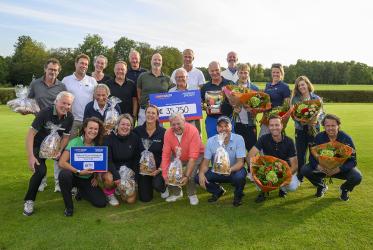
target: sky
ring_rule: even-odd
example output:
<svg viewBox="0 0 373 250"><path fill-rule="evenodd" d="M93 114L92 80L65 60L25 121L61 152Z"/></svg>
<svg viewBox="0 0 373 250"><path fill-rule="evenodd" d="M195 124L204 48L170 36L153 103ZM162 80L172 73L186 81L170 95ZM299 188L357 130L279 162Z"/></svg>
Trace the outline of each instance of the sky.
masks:
<svg viewBox="0 0 373 250"><path fill-rule="evenodd" d="M171 46L179 49L192 48L195 53L194 65L206 67L210 61L217 60L223 67L227 65L226 56L229 51L237 51L239 62L260 63L267 67L276 62L286 65L295 64L298 59L325 61L357 61L373 66L373 1L356 0L352 1L342 0L259 0L255 1L247 0L228 1L224 0L128 0L122 1L74 0L32 0L28 1L10 0L0 0L0 56L12 55L17 38L22 35L29 35L35 40L43 43L48 48L68 47L73 48L78 46L87 34L98 34L104 39L104 44L111 47L116 40L123 36L138 41L148 43L153 46Z"/></svg>

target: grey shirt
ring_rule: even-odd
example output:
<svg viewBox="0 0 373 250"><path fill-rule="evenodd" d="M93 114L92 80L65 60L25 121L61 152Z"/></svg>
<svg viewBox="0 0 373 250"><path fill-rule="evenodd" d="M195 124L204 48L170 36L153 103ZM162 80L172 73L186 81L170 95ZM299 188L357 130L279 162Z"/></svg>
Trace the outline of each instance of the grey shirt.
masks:
<svg viewBox="0 0 373 250"><path fill-rule="evenodd" d="M51 107L53 105L57 95L62 91L66 91L66 87L65 86L62 82L57 79L53 85L49 87L44 81L44 76L35 80L30 83L28 98L32 98L35 99L41 110L47 107Z"/></svg>

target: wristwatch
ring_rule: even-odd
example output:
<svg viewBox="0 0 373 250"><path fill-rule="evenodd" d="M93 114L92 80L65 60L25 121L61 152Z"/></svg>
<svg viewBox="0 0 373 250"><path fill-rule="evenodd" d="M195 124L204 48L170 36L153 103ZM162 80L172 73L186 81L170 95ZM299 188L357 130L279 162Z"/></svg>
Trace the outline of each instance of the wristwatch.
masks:
<svg viewBox="0 0 373 250"><path fill-rule="evenodd" d="M78 176L79 176L81 171L79 170L77 170L75 174Z"/></svg>

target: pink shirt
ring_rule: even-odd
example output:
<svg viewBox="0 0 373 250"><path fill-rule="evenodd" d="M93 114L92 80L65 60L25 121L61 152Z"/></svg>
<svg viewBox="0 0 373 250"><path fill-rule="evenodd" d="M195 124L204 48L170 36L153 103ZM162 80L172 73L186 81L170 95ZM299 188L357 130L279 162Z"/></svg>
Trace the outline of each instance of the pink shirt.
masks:
<svg viewBox="0 0 373 250"><path fill-rule="evenodd" d="M198 131L196 127L186 122L180 144L178 139L171 128L167 129L164 136L164 142L162 156L162 160L161 165L163 178L167 178L167 174L168 168L171 162L171 155L176 156L176 150L175 150L177 146L181 147L181 155L180 159L182 162L187 161L192 158L193 159L198 159L199 155L204 153L204 146Z"/></svg>

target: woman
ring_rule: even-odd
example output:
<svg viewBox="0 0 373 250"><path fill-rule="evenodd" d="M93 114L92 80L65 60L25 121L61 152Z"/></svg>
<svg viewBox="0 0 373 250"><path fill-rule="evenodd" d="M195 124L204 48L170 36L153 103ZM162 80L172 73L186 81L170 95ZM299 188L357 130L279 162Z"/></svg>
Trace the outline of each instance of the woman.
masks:
<svg viewBox="0 0 373 250"><path fill-rule="evenodd" d="M62 169L59 175L59 181L63 198L65 205L65 210L64 212L65 216L73 216L73 204L71 192L72 187L77 187L79 191L78 192L77 199L79 197L88 200L94 207L106 207L106 201L105 196L101 189L97 185L98 183L92 170L79 170L70 164L70 147L93 146L102 145L102 143L104 132L104 128L102 123L97 117L94 117L83 120L82 130L80 132L80 136L71 140L59 160L59 165Z"/></svg>
<svg viewBox="0 0 373 250"><path fill-rule="evenodd" d="M147 139L151 141L151 146L150 144L149 150L154 156L156 166L156 170L149 175L139 175L138 189L140 201L145 202L150 202L153 198L153 189L161 193L162 198L168 198L168 191L166 188L164 180L162 177L160 166L162 158L162 150L164 142L164 136L166 129L160 126L158 121L159 117L159 111L157 107L153 105L148 105L145 110L145 116L146 120L144 124L135 128L134 131L139 137L141 139ZM145 149L143 143L141 145L141 152Z"/></svg>
<svg viewBox="0 0 373 250"><path fill-rule="evenodd" d="M119 173L121 166L125 166L130 169L135 173L137 179L139 171L139 162L141 149L140 148L141 142L138 136L133 131L133 117L129 114L124 114L119 117L115 131L105 138L104 145L108 147L108 157L109 171L101 176L104 183L104 192L107 197L109 204L113 206L118 206L119 203L115 196L115 188L121 184L121 177ZM121 195L122 200L130 204L135 203L136 199L136 192L129 196Z"/></svg>
<svg viewBox="0 0 373 250"><path fill-rule="evenodd" d="M94 68L95 68L94 72L92 72L91 76L95 78L98 84L99 83L104 83L109 80L111 79L111 77L103 73L104 70L107 66L108 61L106 57L102 55L98 55L100 56L95 57L94 64Z"/></svg>
<svg viewBox="0 0 373 250"><path fill-rule="evenodd" d="M302 124L298 121L294 120L295 124L295 135L296 149L298 161L298 174L297 174L299 181L303 182L303 177L301 174L301 169L306 162L306 157L307 149L314 141L314 135L309 134L309 125L305 124ZM303 101L309 100L322 99L318 95L314 94L314 88L312 84L309 79L305 76L299 76L296 80L291 99L291 105L293 105ZM313 125L318 133L320 130L320 124L319 119L322 117L318 116L315 120Z"/></svg>
<svg viewBox="0 0 373 250"><path fill-rule="evenodd" d="M266 84L264 92L268 94L270 97L272 108L280 106L282 106L286 101L289 105L290 101L290 95L291 93L288 85L284 82L283 83L284 75L284 70L282 65L278 63L274 64L272 64L271 69L271 73L272 81ZM261 130L259 136L259 137L265 134L268 134L269 132L268 126L264 124L261 125Z"/></svg>

